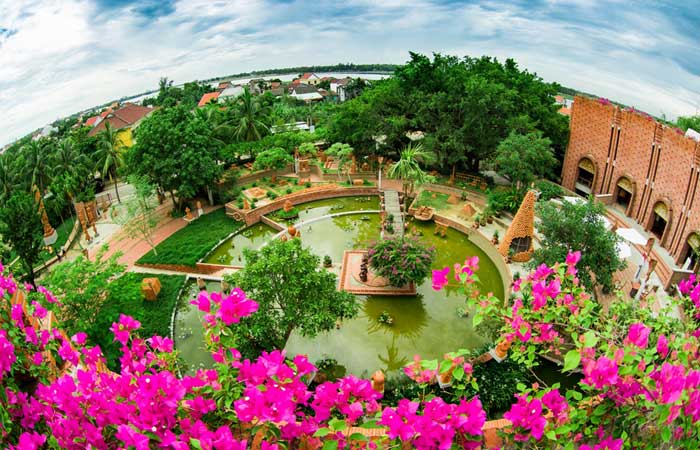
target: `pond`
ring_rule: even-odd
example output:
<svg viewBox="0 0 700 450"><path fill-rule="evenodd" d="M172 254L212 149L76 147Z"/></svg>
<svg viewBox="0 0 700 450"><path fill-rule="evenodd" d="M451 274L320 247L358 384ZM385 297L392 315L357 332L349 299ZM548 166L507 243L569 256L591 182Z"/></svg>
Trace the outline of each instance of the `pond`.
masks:
<svg viewBox="0 0 700 450"><path fill-rule="evenodd" d="M242 230L224 241L204 258L202 262L211 264L234 265L244 265L243 249L251 249L257 249L275 235L278 232L270 226L262 223L259 223Z"/></svg>
<svg viewBox="0 0 700 450"><path fill-rule="evenodd" d="M465 303L455 282L439 292L433 291L429 277L417 290L417 296L356 296L361 310L356 318L344 321L339 329L321 334L315 338L305 338L293 332L286 347L289 355L301 353L307 354L312 362L327 358L335 359L347 372L360 376L367 376L378 369L388 372L396 371L412 360L415 353L424 358L435 358L460 348L475 348L485 344L486 340L473 331L470 310L464 315ZM333 272L339 273L344 250L365 248L379 238L380 224L379 214L369 212L331 217L322 217L334 213L358 210L375 210L379 208L378 197L360 197L323 200L299 205L300 217L292 222L298 224L313 219L319 219L299 227L302 244L320 257L330 256L334 264ZM445 237L436 236L434 223L415 222L410 223L418 231L423 242L436 247L436 259L433 269L450 266L476 254L480 259L480 289L484 292L491 292L503 299L503 282L496 266L480 248L469 240L465 234L449 229ZM176 345L185 360L193 367L211 365L211 357L204 351L200 313L188 303L198 291L193 282L187 291L187 303L178 312L175 330ZM243 247L258 248L276 232L266 225L254 225L223 244L207 258L207 262L220 263L222 255L235 265ZM378 319L384 311L395 320L391 326L380 323ZM219 282L207 283L207 289L220 290ZM313 301L313 293L309 293L309 301Z"/></svg>
<svg viewBox="0 0 700 450"><path fill-rule="evenodd" d="M290 354L305 353L313 363L326 357L334 359L350 373L364 377L379 369L388 372L395 371L411 361L416 353L425 358L435 358L459 348L474 348L486 344L485 340L474 332L471 318L462 316L457 312L465 307L464 298L458 294L456 284L439 292L433 291L430 278L417 288L418 296L356 296L361 305L358 317L343 322L340 329L323 333L312 340L293 333L286 348ZM344 249L363 248L379 237L379 219L377 214L366 214L371 220L360 220L364 215L352 215L329 218L312 223L309 230L306 226L300 227L302 243L320 256L330 255L335 263L341 261ZM480 259L481 290L490 292L503 299L503 283L495 265L480 248L468 240L466 235L450 229L444 238L434 234L435 227L433 223L414 222L415 227L422 233L421 240L436 247L435 270L462 261L476 254ZM378 318L385 310L395 320L392 326L379 323Z"/></svg>

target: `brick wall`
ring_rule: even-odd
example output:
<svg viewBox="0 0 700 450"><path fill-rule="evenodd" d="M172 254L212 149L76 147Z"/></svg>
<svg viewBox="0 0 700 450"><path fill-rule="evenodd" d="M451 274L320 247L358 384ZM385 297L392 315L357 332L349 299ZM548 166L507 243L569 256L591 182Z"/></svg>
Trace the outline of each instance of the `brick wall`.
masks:
<svg viewBox="0 0 700 450"><path fill-rule="evenodd" d="M611 194L614 202L619 191L618 184L623 177L631 182L633 193L625 213L648 230L652 227L655 205L659 202L665 203L669 211L669 220L659 243L671 253L677 263L682 264L687 254L687 239L691 233L700 230L700 190L699 182L700 162L700 143L685 137L675 129L657 122L651 117L633 110L625 110L598 100L578 96L575 100L571 120L571 133L562 172L562 186L574 191L580 160L586 156L594 162L595 172L593 194Z"/></svg>

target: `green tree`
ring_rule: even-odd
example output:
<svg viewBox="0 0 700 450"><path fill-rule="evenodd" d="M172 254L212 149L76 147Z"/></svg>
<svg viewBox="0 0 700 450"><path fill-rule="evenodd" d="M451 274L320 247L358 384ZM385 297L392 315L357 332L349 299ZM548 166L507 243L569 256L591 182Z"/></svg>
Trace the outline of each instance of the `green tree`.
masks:
<svg viewBox="0 0 700 450"><path fill-rule="evenodd" d="M143 120L136 132L136 142L126 156L129 173L145 176L150 183L160 187L163 192L169 192L176 210L182 211L187 200L195 197L198 193L212 184L222 174L222 168L217 162L220 156L221 143L212 137L211 127L201 118L191 114L185 106L180 105L172 108L164 108L156 111Z"/></svg>
<svg viewBox="0 0 700 450"><path fill-rule="evenodd" d="M300 146L299 144L298 151L300 156L311 156L316 155L317 151L316 146L311 142L303 142Z"/></svg>
<svg viewBox="0 0 700 450"><path fill-rule="evenodd" d="M135 196L131 199L125 202L124 209L114 206L111 211L111 215L113 220L121 225L124 233L130 237L135 237L147 243L153 251L154 255L157 255L156 245L154 241L154 232L159 220L156 212L157 202L154 196L155 191L155 187L149 183L144 176L131 175L128 180L135 190Z"/></svg>
<svg viewBox="0 0 700 450"><path fill-rule="evenodd" d="M547 138L543 138L541 132L532 132L524 135L512 132L497 147L494 160L500 174L505 176L515 183L518 189L527 186L537 178L551 175L557 162L551 147L551 141Z"/></svg>
<svg viewBox="0 0 700 450"><path fill-rule="evenodd" d="M349 182L352 182L349 175L350 165L354 149L348 144L337 142L325 151L325 155L332 156L337 160L338 166L338 179L341 180L341 174L346 172Z"/></svg>
<svg viewBox="0 0 700 450"><path fill-rule="evenodd" d="M39 260L39 256L44 245L43 240L43 227L38 210L39 206L31 195L22 191L15 191L0 210L0 232L5 242L9 243L20 258L28 280L31 284L35 284L34 268Z"/></svg>
<svg viewBox="0 0 700 450"><path fill-rule="evenodd" d="M50 161L48 155L53 154L53 141L46 138L42 138L38 140L30 140L21 150L21 157L16 161L23 165L24 183L25 190L28 191L35 185L39 188L39 191L43 194L50 183L51 179Z"/></svg>
<svg viewBox="0 0 700 450"><path fill-rule="evenodd" d="M124 166L124 159L122 151L123 146L118 133L108 122L105 122L105 129L99 134L97 151L95 155L96 163L96 169L101 173L103 177L108 176L113 183L118 202L121 202L118 187L118 182L117 173L120 168Z"/></svg>
<svg viewBox="0 0 700 450"><path fill-rule="evenodd" d="M399 160L389 168L387 174L389 178L402 180L402 190L404 194L404 206L406 211L408 208L408 196L414 192L416 186L424 183L428 181L429 177L420 166L421 162L426 163L434 160L434 155L430 152L425 150L420 143L415 145L410 144L401 151Z"/></svg>
<svg viewBox="0 0 700 450"><path fill-rule="evenodd" d="M253 167L254 170L260 170L281 169L292 163L294 160L292 156L283 148L279 147L274 147L259 153L256 157ZM273 183L275 179L275 175L274 174L272 178Z"/></svg>
<svg viewBox="0 0 700 450"><path fill-rule="evenodd" d="M268 114L269 108L263 105L255 98L252 95L246 86L243 93L237 98L236 102L239 115L239 120L234 133L239 141L255 141L260 139L269 133L268 118Z"/></svg>
<svg viewBox="0 0 700 450"><path fill-rule="evenodd" d="M678 127L685 131L691 128L696 131L700 132L700 115L696 115L694 116L679 116L676 123Z"/></svg>
<svg viewBox="0 0 700 450"><path fill-rule="evenodd" d="M244 269L225 277L232 285L239 287L259 304L259 310L252 316L244 319L234 329L240 349L245 357L254 357L263 350L284 349L292 331L296 330L304 337L315 337L318 333L335 328L337 321L356 316L359 305L350 293L336 290L336 276L320 267L320 258L303 247L297 238L285 242L277 240L257 251L245 250L246 265Z"/></svg>
<svg viewBox="0 0 700 450"><path fill-rule="evenodd" d="M65 330L69 335L81 331L87 331L89 335L92 335L91 331L101 309L109 294L109 290L105 288L110 282L124 274L126 267L116 262L120 254L115 254L105 259L104 254L107 249L105 245L91 261L80 254L74 261L68 261L55 265L42 281L42 284L54 294L61 304L60 309L57 313Z"/></svg>
<svg viewBox="0 0 700 450"><path fill-rule="evenodd" d="M618 255L616 247L620 237L606 229L602 218L605 211L603 206L590 199L585 203L576 204L565 201L560 208L551 202L539 202L536 208L539 219L538 230L542 237L541 247L534 252L530 265L533 268L543 263L550 265L563 261L569 252L581 251L581 259L577 266L579 279L591 293L595 285L599 285L607 292L613 288L613 274L627 265Z"/></svg>

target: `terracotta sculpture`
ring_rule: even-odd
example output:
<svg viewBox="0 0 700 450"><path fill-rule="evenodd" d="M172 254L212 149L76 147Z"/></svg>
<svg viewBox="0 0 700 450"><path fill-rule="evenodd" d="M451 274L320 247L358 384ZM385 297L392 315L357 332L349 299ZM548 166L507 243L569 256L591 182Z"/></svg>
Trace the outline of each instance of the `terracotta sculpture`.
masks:
<svg viewBox="0 0 700 450"><path fill-rule="evenodd" d="M186 207L185 210L186 215L185 216L185 220L193 220L194 218L189 207Z"/></svg>
<svg viewBox="0 0 700 450"><path fill-rule="evenodd" d="M250 204L247 198L244 198L243 201L244 206L243 209L246 210L250 210L251 208Z"/></svg>
<svg viewBox="0 0 700 450"><path fill-rule="evenodd" d="M286 200L284 204L283 208L285 212L288 212L293 209L293 206L291 202L292 201Z"/></svg>
<svg viewBox="0 0 700 450"><path fill-rule="evenodd" d="M196 203L197 211L199 217L201 217L204 213L202 206L201 201L198 200Z"/></svg>
<svg viewBox="0 0 700 450"><path fill-rule="evenodd" d="M371 381L372 389L378 392L384 392L385 376L381 370L378 370L373 373L371 377Z"/></svg>

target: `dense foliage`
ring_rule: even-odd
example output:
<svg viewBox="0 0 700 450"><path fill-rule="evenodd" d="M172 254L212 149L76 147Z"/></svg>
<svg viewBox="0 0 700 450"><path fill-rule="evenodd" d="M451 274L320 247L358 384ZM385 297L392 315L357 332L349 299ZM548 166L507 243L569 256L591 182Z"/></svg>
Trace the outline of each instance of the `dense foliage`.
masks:
<svg viewBox="0 0 700 450"><path fill-rule="evenodd" d="M435 258L435 247L427 247L416 238L403 237L403 238L384 239L371 246L368 250L370 266L376 274L387 279L392 286L400 287L412 283L419 285L430 275L431 265Z"/></svg>
<svg viewBox="0 0 700 450"><path fill-rule="evenodd" d="M579 265L579 277L584 286L591 292L596 284L607 292L613 289L613 274L625 267L625 261L620 258L616 246L620 240L619 236L606 229L603 218L605 211L604 206L589 199L586 203L577 204L565 201L559 206L549 202L538 202L536 209L539 218L538 231L542 236L541 247L535 250L531 263L532 268L542 264L551 265L564 259L570 251L580 251L583 255Z"/></svg>
<svg viewBox="0 0 700 450"><path fill-rule="evenodd" d="M137 143L127 152L127 163L130 173L144 176L152 184L157 186L161 191L170 193L177 210L183 210L186 201L193 198L207 187L214 183L222 173L222 167L216 162L219 158L220 142L213 138L213 132L210 124L197 115L193 115L184 105L155 111L143 120L136 132Z"/></svg>
<svg viewBox="0 0 700 450"><path fill-rule="evenodd" d="M258 303L259 313L243 320L234 330L239 350L248 357L256 356L265 351L284 348L292 332L296 330L302 336L313 337L321 332L334 329L339 320L356 316L359 307L353 295L336 289L337 277L320 266L320 258L301 246L299 239L292 239L288 241L274 241L257 251L245 250L246 265L243 269L225 278L232 284L244 290Z"/></svg>
<svg viewBox="0 0 700 450"><path fill-rule="evenodd" d="M269 149L268 149L261 152L257 155L253 167L254 171L255 170L282 169L294 161L293 157L284 149L280 147L274 147Z"/></svg>
<svg viewBox="0 0 700 450"><path fill-rule="evenodd" d="M193 266L209 252L215 245L242 226L242 222L237 222L227 216L224 207L201 216L173 234L156 246L157 253L151 250L138 260L138 263L149 264L171 264Z"/></svg>
<svg viewBox="0 0 700 450"><path fill-rule="evenodd" d="M540 132L533 132L526 134L519 134L513 131L499 143L496 149L494 161L499 174L504 175L519 188L525 188L537 178L548 176L553 173L557 163L550 145L551 141L547 138L543 138Z"/></svg>
<svg viewBox="0 0 700 450"><path fill-rule="evenodd" d="M566 147L568 135L567 119L558 114L554 99L559 85L546 83L536 75L520 69L511 58L502 63L490 57L462 58L437 54L431 59L423 55L411 53L411 61L397 68L392 78L375 83L356 98L343 104L327 126L331 141L346 142L353 146L360 157L377 151L391 156L409 143L408 132L423 131L425 145L437 155L437 166L443 170L452 167L462 167L476 172L481 161L491 159L499 142L513 131L523 134L539 130L551 141L557 158L561 161Z"/></svg>
<svg viewBox="0 0 700 450"><path fill-rule="evenodd" d="M43 227L38 210L39 206L31 195L21 191L12 193L9 199L0 209L0 233L5 241L9 243L20 258L25 272L30 283L34 283L34 268L39 259L43 245Z"/></svg>
<svg viewBox="0 0 700 450"><path fill-rule="evenodd" d="M700 115L693 116L679 116L676 122L678 126L684 131L686 131L690 128L696 131L700 132Z"/></svg>

